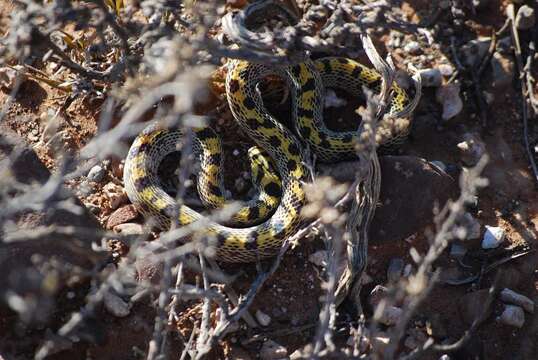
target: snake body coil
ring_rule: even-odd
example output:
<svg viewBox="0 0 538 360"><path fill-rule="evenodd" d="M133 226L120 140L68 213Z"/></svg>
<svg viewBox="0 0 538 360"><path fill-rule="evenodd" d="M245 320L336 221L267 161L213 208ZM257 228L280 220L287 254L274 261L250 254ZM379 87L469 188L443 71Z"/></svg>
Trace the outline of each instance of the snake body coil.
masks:
<svg viewBox="0 0 538 360"><path fill-rule="evenodd" d="M355 154L356 132L336 132L328 129L323 122L323 93L326 86L342 88L354 94L361 94L363 85L377 92L382 81L378 73L352 60L343 58L325 58L315 61L308 61L292 67L272 68L262 65L234 60L230 61L226 82L226 93L231 111L241 127L258 145L249 151L254 175L254 183L258 190L258 196L241 207L225 225L212 221L185 205L178 206L173 198L165 192L157 176L158 165L166 155L177 150L182 137L181 131L161 129L151 126L144 130L133 143L126 160L124 174L125 187L131 202L137 206L144 215L154 217L162 228L168 228L172 217L177 217L180 227L201 222L200 235L215 239L218 259L230 262L247 262L273 255L278 251L284 239L294 233L301 220L301 209L305 202L305 195L302 185L308 174L303 146L297 137L273 117L266 109L256 86L267 75L276 74L285 79L292 94L292 118L300 135L321 161L332 161L351 157ZM221 207L225 203L221 169L222 153L219 139L208 127L194 130L193 148L201 160L201 172L198 177L198 192L203 203L209 207ZM401 111L409 100L403 89L393 85L394 94L390 112L395 113ZM404 131L397 130L396 134L389 134L378 142L383 143L402 135ZM272 165L276 168L277 176L272 169Z"/></svg>

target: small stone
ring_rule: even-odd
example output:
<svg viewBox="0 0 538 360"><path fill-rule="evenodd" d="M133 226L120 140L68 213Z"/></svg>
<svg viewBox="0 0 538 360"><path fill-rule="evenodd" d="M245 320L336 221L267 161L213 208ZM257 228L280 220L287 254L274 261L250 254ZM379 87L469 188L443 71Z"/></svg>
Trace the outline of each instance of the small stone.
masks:
<svg viewBox="0 0 538 360"><path fill-rule="evenodd" d="M370 292L368 300L371 306L375 308L380 303L382 299L386 297L388 293L388 289L385 287L381 285L376 285L373 290Z"/></svg>
<svg viewBox="0 0 538 360"><path fill-rule="evenodd" d="M472 5L473 5L475 9L483 9L488 5L489 1L490 0L472 0Z"/></svg>
<svg viewBox="0 0 538 360"><path fill-rule="evenodd" d="M403 314L403 310L401 308L394 306L388 306L383 309L383 310L378 319L379 322L387 326L392 326L400 322L401 319Z"/></svg>
<svg viewBox="0 0 538 360"><path fill-rule="evenodd" d="M517 293L510 289L506 288L501 291L500 295L500 299L504 302L510 303L522 307L526 311L530 313L534 313L534 308L535 304L531 299L521 294Z"/></svg>
<svg viewBox="0 0 538 360"><path fill-rule="evenodd" d="M465 66L471 67L476 66L479 61L485 56L488 50L490 45L491 39L490 37L482 37L470 41L461 47L462 59Z"/></svg>
<svg viewBox="0 0 538 360"><path fill-rule="evenodd" d="M94 204L90 203L89 202L86 206L91 213L95 215L99 214L100 210L100 207Z"/></svg>
<svg viewBox="0 0 538 360"><path fill-rule="evenodd" d="M259 310L257 310L255 314L255 316L257 320L260 324L261 325L265 327L269 325L271 321L271 317L268 315Z"/></svg>
<svg viewBox="0 0 538 360"><path fill-rule="evenodd" d="M12 89L15 85L17 77L17 70L13 68L9 67L0 67L0 87L4 87L9 90L13 90ZM20 80L24 80L24 77L23 79Z"/></svg>
<svg viewBox="0 0 538 360"><path fill-rule="evenodd" d="M102 181L105 175L105 170L102 166L98 165L96 165L92 167L88 173L87 177L89 181L98 182Z"/></svg>
<svg viewBox="0 0 538 360"><path fill-rule="evenodd" d="M428 338L425 333L418 329L409 329L409 336L405 338L404 345L406 347L412 350L416 349L419 345L424 343Z"/></svg>
<svg viewBox="0 0 538 360"><path fill-rule="evenodd" d="M503 88L512 84L513 79L515 71L515 67L513 59L509 55L504 55L496 51L492 56L491 63L493 82L493 86L498 89Z"/></svg>
<svg viewBox="0 0 538 360"><path fill-rule="evenodd" d="M517 13L515 21L516 27L520 30L527 30L533 28L535 24L535 14L533 8L527 5L522 5L519 9Z"/></svg>
<svg viewBox="0 0 538 360"><path fill-rule="evenodd" d="M525 321L525 315L523 310L521 307L512 305L506 305L504 310L500 317L496 319L504 324L515 327L520 328L522 327Z"/></svg>
<svg viewBox="0 0 538 360"><path fill-rule="evenodd" d="M286 358L288 353L287 349L283 346L279 344L272 340L267 340L262 346L260 353L260 358L263 360L270 360Z"/></svg>
<svg viewBox="0 0 538 360"><path fill-rule="evenodd" d="M435 68L429 68L431 69L426 69L419 71L420 77L421 75L422 85L425 87L439 87L442 83L442 75L440 70Z"/></svg>
<svg viewBox="0 0 538 360"><path fill-rule="evenodd" d="M319 267L323 267L327 266L328 254L329 253L325 250L319 250L309 256L309 261Z"/></svg>
<svg viewBox="0 0 538 360"><path fill-rule="evenodd" d="M452 76L454 72L454 68L452 65L448 64L441 64L437 66L439 70L442 75L448 77Z"/></svg>
<svg viewBox="0 0 538 360"><path fill-rule="evenodd" d="M451 0L441 0L439 3L439 7L443 10L448 10L451 6Z"/></svg>
<svg viewBox="0 0 538 360"><path fill-rule="evenodd" d="M131 204L121 207L112 213L107 221L106 228L108 229L112 229L117 225L129 222L137 218L139 214L134 205Z"/></svg>
<svg viewBox="0 0 538 360"><path fill-rule="evenodd" d="M463 259L463 258L467 252L467 249L462 245L458 243L455 242L451 244L450 252L450 256L456 259Z"/></svg>
<svg viewBox="0 0 538 360"><path fill-rule="evenodd" d="M104 193L109 200L111 209L116 209L128 201L128 198L124 188L112 182L108 182L103 188Z"/></svg>
<svg viewBox="0 0 538 360"><path fill-rule="evenodd" d="M104 305L108 312L117 317L125 317L129 315L130 311L130 305L118 296L110 291L105 291L103 298Z"/></svg>
<svg viewBox="0 0 538 360"><path fill-rule="evenodd" d="M436 99L438 103L442 104L443 108L442 119L446 121L456 116L462 111L463 107L463 103L459 95L460 91L460 85L458 84L451 83L439 87L436 92Z"/></svg>
<svg viewBox="0 0 538 360"><path fill-rule="evenodd" d="M390 337L385 334L381 332L374 336L373 336L371 340L371 344L374 350L374 353L382 355L388 346L390 342Z"/></svg>
<svg viewBox="0 0 538 360"><path fill-rule="evenodd" d="M137 223L123 223L118 225L113 228L113 231L122 235L128 236L131 235L139 235L144 234L144 229L142 225Z"/></svg>
<svg viewBox="0 0 538 360"><path fill-rule="evenodd" d="M466 239L477 239L480 237L481 231L481 225L479 221L471 214L467 212L462 216L462 217L459 222L458 222L460 226L463 226L467 230Z"/></svg>
<svg viewBox="0 0 538 360"><path fill-rule="evenodd" d="M336 94L334 90L330 89L328 89L325 94L324 103L324 107L327 108L333 107L336 108L345 106L347 103L346 99L339 98Z"/></svg>
<svg viewBox="0 0 538 360"><path fill-rule="evenodd" d="M464 164L468 166L475 166L486 152L486 148L485 144L478 135L469 133L463 134L463 141L457 144L457 146L460 151L461 159Z"/></svg>
<svg viewBox="0 0 538 360"><path fill-rule="evenodd" d="M92 186L87 180L83 180L79 185L78 192L82 197L85 197L91 194L94 190Z"/></svg>
<svg viewBox="0 0 538 360"><path fill-rule="evenodd" d="M498 247L504 240L506 235L504 231L501 227L487 226L486 224L485 229L485 233L482 242L482 249L493 249Z"/></svg>
<svg viewBox="0 0 538 360"><path fill-rule="evenodd" d="M387 282L390 283L395 283L399 281L401 277L403 268L405 264L404 263L403 259L399 258L393 258L392 260L391 258L387 271Z"/></svg>
<svg viewBox="0 0 538 360"><path fill-rule="evenodd" d="M430 163L442 171L446 173L447 171L447 166L443 162L436 160L432 160L434 161L430 161Z"/></svg>
<svg viewBox="0 0 538 360"><path fill-rule="evenodd" d="M227 358L231 359L240 360L252 360L252 358L247 351L242 348L241 347L232 345L228 354L227 353Z"/></svg>
<svg viewBox="0 0 538 360"><path fill-rule="evenodd" d="M420 54L422 51L421 47L419 43L415 41L409 41L404 47L404 51L405 51L411 54L416 55Z"/></svg>

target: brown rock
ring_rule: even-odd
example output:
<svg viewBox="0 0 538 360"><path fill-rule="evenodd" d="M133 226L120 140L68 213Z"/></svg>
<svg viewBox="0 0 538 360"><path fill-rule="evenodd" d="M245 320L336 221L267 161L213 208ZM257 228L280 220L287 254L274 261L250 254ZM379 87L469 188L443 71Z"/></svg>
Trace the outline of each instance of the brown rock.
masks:
<svg viewBox="0 0 538 360"><path fill-rule="evenodd" d="M112 229L117 225L125 223L130 222L138 218L139 214L135 206L131 204L121 207L112 213L107 221L106 228L108 229Z"/></svg>

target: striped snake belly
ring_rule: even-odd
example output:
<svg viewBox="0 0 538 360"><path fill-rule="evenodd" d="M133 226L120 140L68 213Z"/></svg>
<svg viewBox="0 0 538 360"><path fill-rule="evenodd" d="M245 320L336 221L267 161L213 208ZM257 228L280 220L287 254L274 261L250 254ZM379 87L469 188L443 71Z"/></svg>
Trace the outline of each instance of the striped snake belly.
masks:
<svg viewBox="0 0 538 360"><path fill-rule="evenodd" d="M308 170L304 165L307 161L302 142L268 112L256 87L261 79L275 73L286 80L292 96L292 118L301 137L321 161L333 161L353 157L357 136L356 132L336 132L328 129L323 121L323 96L325 86L342 88L354 94L361 94L363 85L378 92L382 77L378 73L354 61L343 58L324 58L319 60L305 62L289 68L276 68L231 59L226 80L226 93L230 108L237 122L257 146L249 150L249 154L258 195L235 211L228 222L216 222L204 216L186 205L179 206L173 198L165 192L157 174L159 164L166 155L177 150L183 138L179 130L160 129L157 125L150 125L133 142L125 163L124 180L126 191L131 201L145 216L154 218L162 229L170 227L170 219L177 219L178 224L192 231L192 237L202 238L213 244L217 251L217 259L229 262L248 262L274 255L279 249L284 239L295 232L301 220L301 209L305 202L305 194L301 183L307 179ZM222 153L219 138L208 128L193 129L193 149L201 160L201 169L198 179L198 192L203 203L209 207L219 208L225 204L221 167ZM394 84L394 96L389 111L400 112L408 102L407 94ZM400 134L390 135L379 142L389 142Z"/></svg>

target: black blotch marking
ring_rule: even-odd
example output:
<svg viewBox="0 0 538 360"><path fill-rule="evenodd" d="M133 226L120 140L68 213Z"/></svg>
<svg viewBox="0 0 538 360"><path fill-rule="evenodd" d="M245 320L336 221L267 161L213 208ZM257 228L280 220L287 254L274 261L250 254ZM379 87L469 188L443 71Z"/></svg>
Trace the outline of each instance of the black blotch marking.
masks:
<svg viewBox="0 0 538 360"><path fill-rule="evenodd" d="M295 77L299 77L301 73L301 69L299 65L292 67L292 73Z"/></svg>
<svg viewBox="0 0 538 360"><path fill-rule="evenodd" d="M201 130L196 132L196 136L201 140L206 140L206 139L215 137L215 136L212 130L208 128L205 128Z"/></svg>
<svg viewBox="0 0 538 360"><path fill-rule="evenodd" d="M238 91L240 86L239 81L236 79L231 79L229 83L229 88L232 93L234 93Z"/></svg>
<svg viewBox="0 0 538 360"><path fill-rule="evenodd" d="M348 143L352 141L353 137L352 135L348 134L349 135L345 135L342 137L342 141Z"/></svg>
<svg viewBox="0 0 538 360"><path fill-rule="evenodd" d="M219 165L221 162L221 154L212 154L208 156L208 161L210 164L214 164Z"/></svg>
<svg viewBox="0 0 538 360"><path fill-rule="evenodd" d="M138 192L142 192L146 187L150 185L150 181L148 176L144 176L135 180L134 185L136 189Z"/></svg>
<svg viewBox="0 0 538 360"><path fill-rule="evenodd" d="M337 58L338 62L340 62L342 64L347 64L348 62L348 60L344 58Z"/></svg>
<svg viewBox="0 0 538 360"><path fill-rule="evenodd" d="M216 236L217 242L218 242L218 246L220 246L224 245L225 242L227 238L228 237L222 234L218 233Z"/></svg>
<svg viewBox="0 0 538 360"><path fill-rule="evenodd" d="M302 117L313 118L314 114L312 110L307 109L300 107L298 107L297 112L298 117Z"/></svg>
<svg viewBox="0 0 538 360"><path fill-rule="evenodd" d="M253 129L257 129L260 125L257 119L255 118L248 118L246 121L249 128Z"/></svg>
<svg viewBox="0 0 538 360"><path fill-rule="evenodd" d="M251 221L255 220L259 218L259 208L257 207L251 207L253 208L249 208L249 212L247 216L247 219Z"/></svg>
<svg viewBox="0 0 538 360"><path fill-rule="evenodd" d="M320 141L319 146L326 148L330 148L330 142L325 139L324 139Z"/></svg>
<svg viewBox="0 0 538 360"><path fill-rule="evenodd" d="M304 126L306 127L301 127L300 131L301 131L302 136L306 139L310 137L311 133L311 128Z"/></svg>
<svg viewBox="0 0 538 360"><path fill-rule="evenodd" d="M211 193L217 196L222 196L222 192L220 188L219 187L212 184L208 183L208 187Z"/></svg>
<svg viewBox="0 0 538 360"><path fill-rule="evenodd" d="M270 196L275 197L277 197L281 195L281 188L278 184L274 182L270 182L264 187L264 191Z"/></svg>
<svg viewBox="0 0 538 360"><path fill-rule="evenodd" d="M247 241L245 245L245 248L250 250L254 250L257 249L257 245L256 241L259 235L260 234L256 231L252 231L247 237Z"/></svg>
<svg viewBox="0 0 538 360"><path fill-rule="evenodd" d="M269 139L269 143L275 148L280 147L281 143L281 141L278 137L273 135Z"/></svg>
<svg viewBox="0 0 538 360"><path fill-rule="evenodd" d="M144 142L146 143L142 143L138 148L138 151L139 153L146 152L151 148L152 144L152 142Z"/></svg>
<svg viewBox="0 0 538 360"><path fill-rule="evenodd" d="M351 74L351 76L355 78L359 78L362 72L362 69L358 66L354 68Z"/></svg>
<svg viewBox="0 0 538 360"><path fill-rule="evenodd" d="M323 60L322 62L324 66L325 70L325 72L329 74L332 73L333 69L332 71L332 67L330 61L331 60Z"/></svg>
<svg viewBox="0 0 538 360"><path fill-rule="evenodd" d="M255 180L258 184L261 183L262 178L265 176L265 171L262 167L258 167L258 173Z"/></svg>
<svg viewBox="0 0 538 360"><path fill-rule="evenodd" d="M288 151L293 155L299 155L299 150L298 146L294 143L290 143L288 146Z"/></svg>
<svg viewBox="0 0 538 360"><path fill-rule="evenodd" d="M369 84L369 87L376 90L376 92L379 88L380 89L382 82L382 80L380 79L378 79Z"/></svg>
<svg viewBox="0 0 538 360"><path fill-rule="evenodd" d="M301 87L304 89L305 93L306 91L315 90L315 81L313 77L307 80L307 82Z"/></svg>
<svg viewBox="0 0 538 360"><path fill-rule="evenodd" d="M263 120L262 126L269 129L274 128L275 128L275 126L272 121L268 118L264 117Z"/></svg>
<svg viewBox="0 0 538 360"><path fill-rule="evenodd" d="M255 108L255 103L250 97L246 97L244 101L244 106L249 110L251 110Z"/></svg>
<svg viewBox="0 0 538 360"><path fill-rule="evenodd" d="M287 164L288 170L291 172L295 171L297 168L297 162L295 160L291 159L289 159Z"/></svg>

